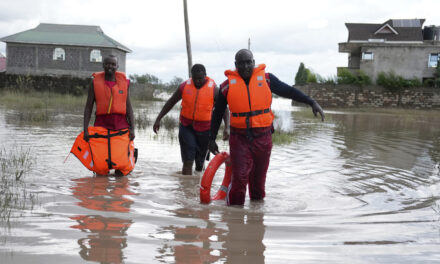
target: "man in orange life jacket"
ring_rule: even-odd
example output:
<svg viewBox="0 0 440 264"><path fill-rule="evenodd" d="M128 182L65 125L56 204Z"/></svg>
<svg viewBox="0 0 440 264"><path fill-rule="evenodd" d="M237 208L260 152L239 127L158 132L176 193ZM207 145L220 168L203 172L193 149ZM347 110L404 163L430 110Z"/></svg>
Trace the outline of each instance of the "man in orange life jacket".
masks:
<svg viewBox="0 0 440 264"><path fill-rule="evenodd" d="M88 96L84 111L84 139L87 141L89 137L88 128L94 104L96 101L96 116L94 126L99 126L111 130L119 130L128 128L130 140L135 139L134 120L134 116L129 94L129 82L124 73L117 71L119 65L117 57L113 55L109 55L104 58L103 65L104 72L97 72L93 74L93 80L88 92ZM115 171L115 175L119 175L120 171ZM118 88L116 92L114 90L114 86Z"/></svg>
<svg viewBox="0 0 440 264"><path fill-rule="evenodd" d="M154 133L157 133L160 127L160 121L172 108L176 103L182 99L180 116L179 133L179 140L183 165L182 170L182 174L187 175L192 175L192 167L195 160L196 166L196 171L202 171L205 158L208 152L209 132L211 124L211 119L213 106L219 91L214 81L210 78L206 76L206 68L201 64L195 64L191 69L192 78L180 84L178 88L165 104L157 117L153 126ZM229 111L224 115L225 127L223 134L223 139L227 140L229 136Z"/></svg>
<svg viewBox="0 0 440 264"><path fill-rule="evenodd" d="M324 113L318 103L297 89L282 82L272 74L266 73L264 64L255 67L255 63L252 52L246 49L242 49L236 53L235 58L236 71L228 70L224 72L228 79L220 85L220 93L214 107L209 146L209 150L215 154L219 152L215 140L223 113L228 105L231 113L230 126L231 132L229 141L232 177L226 198L228 205L244 205L247 184L249 184L249 195L251 200L262 200L265 196L265 182L272 146L272 137L273 127L272 123L274 116L271 110L272 92L280 96L298 101L310 105L315 116L319 113L324 121Z"/></svg>

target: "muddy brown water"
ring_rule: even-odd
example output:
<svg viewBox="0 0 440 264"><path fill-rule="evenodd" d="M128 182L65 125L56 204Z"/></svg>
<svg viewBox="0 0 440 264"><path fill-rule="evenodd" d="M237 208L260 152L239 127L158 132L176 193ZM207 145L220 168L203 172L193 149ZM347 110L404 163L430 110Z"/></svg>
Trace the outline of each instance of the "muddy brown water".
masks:
<svg viewBox="0 0 440 264"><path fill-rule="evenodd" d="M135 143L140 153L135 170L127 177L95 177L72 155L64 162L75 137L81 130L82 114L59 114L47 125L32 125L16 122L14 110L0 109L0 142L6 148L16 145L31 148L36 161L32 171L25 179L28 191L38 194L38 205L32 210L23 210L10 227L1 229L0 263L255 263L440 263L440 172L440 118L435 115L391 113L386 114L343 111L328 111L326 122L322 123L306 114L299 108L291 107L289 101L276 99L273 107L280 119L277 125L284 129L294 129L296 139L292 144L274 146L266 184L267 198L262 202L249 202L248 197L243 208L227 207L223 201L216 201L208 205L199 204L199 185L201 175L183 176L177 172L181 169L179 147L175 132L171 135L163 130L155 137L151 128L137 131ZM163 103L146 106L152 119ZM218 188L223 170L219 169L213 188ZM227 151L228 145L219 141L220 148ZM175 110L171 115L178 116Z"/></svg>

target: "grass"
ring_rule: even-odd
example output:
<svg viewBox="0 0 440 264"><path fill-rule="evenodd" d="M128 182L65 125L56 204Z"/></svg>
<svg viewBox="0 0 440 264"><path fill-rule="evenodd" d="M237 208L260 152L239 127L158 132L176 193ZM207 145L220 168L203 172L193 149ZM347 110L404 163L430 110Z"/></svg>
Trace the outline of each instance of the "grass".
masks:
<svg viewBox="0 0 440 264"><path fill-rule="evenodd" d="M20 92L8 90L4 90L0 92L0 104L9 108L20 110L36 110L53 109L76 110L76 109L80 110L84 109L84 107L86 100L86 96L75 96L68 94L61 94L46 92L37 92L33 91L29 92Z"/></svg>
<svg viewBox="0 0 440 264"><path fill-rule="evenodd" d="M279 129L275 129L275 131L272 135L272 141L274 145L280 145L289 144L297 140L297 136L294 131L284 131L278 128Z"/></svg>
<svg viewBox="0 0 440 264"><path fill-rule="evenodd" d="M0 105L13 109L21 110L24 109L34 110L43 109L62 109L67 111L71 111L75 110L79 111L83 110L87 99L87 95L75 96L71 94L62 94L45 91L46 92L41 92L31 91L27 92L10 90L6 89L7 90L0 90ZM137 93L133 93L130 97L132 101L137 103L154 100L154 99L150 93L137 91ZM143 93L149 94L147 96Z"/></svg>
<svg viewBox="0 0 440 264"><path fill-rule="evenodd" d="M291 131L286 131L282 129L281 128L281 122L280 118L275 111L273 111L274 115L274 119L273 123L274 127L274 132L272 135L272 141L274 145L280 145L289 144L297 140L297 136L295 132L293 130Z"/></svg>
<svg viewBox="0 0 440 264"><path fill-rule="evenodd" d="M18 112L17 117L18 121L21 122L40 123L48 122L52 120L54 115L50 113L47 109L42 109L44 110L33 110L35 111L30 110L26 110Z"/></svg>
<svg viewBox="0 0 440 264"><path fill-rule="evenodd" d="M135 113L135 125L137 129L146 129L151 125L151 121L148 114L149 113L148 109L144 109L141 111L137 111L139 112Z"/></svg>
<svg viewBox="0 0 440 264"><path fill-rule="evenodd" d="M0 93L0 105L7 108L12 109L17 111L17 120L21 122L38 123L45 123L52 121L54 116L59 113L68 112L82 112L84 108L87 99L86 95L76 96L69 94L61 94L48 92L22 91L2 90ZM135 119L137 126L144 129L152 123L148 118L147 112L144 111L135 115ZM148 100L152 98L150 96L138 91L143 96L131 96L137 99L133 100L138 104L144 100Z"/></svg>
<svg viewBox="0 0 440 264"><path fill-rule="evenodd" d="M153 86L149 84L145 84L131 83L130 86L130 96L131 100L136 102L141 101L148 101L157 100L154 96L154 94L155 90Z"/></svg>
<svg viewBox="0 0 440 264"><path fill-rule="evenodd" d="M179 121L174 118L169 116L165 116L161 121L161 123L163 126L167 131L171 131L178 127Z"/></svg>
<svg viewBox="0 0 440 264"><path fill-rule="evenodd" d="M32 210L37 200L36 195L26 189L26 185L24 179L26 175L30 173L35 161L30 149L19 148L16 146L8 150L4 148L0 149L0 181L0 222L2 225L9 226L11 218L14 218L20 216L23 210Z"/></svg>

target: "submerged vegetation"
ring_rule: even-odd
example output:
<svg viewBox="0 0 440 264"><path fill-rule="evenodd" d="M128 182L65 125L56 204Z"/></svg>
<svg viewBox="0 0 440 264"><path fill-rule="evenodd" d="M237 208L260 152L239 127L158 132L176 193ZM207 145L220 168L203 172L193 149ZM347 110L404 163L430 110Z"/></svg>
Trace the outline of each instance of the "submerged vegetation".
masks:
<svg viewBox="0 0 440 264"><path fill-rule="evenodd" d="M161 121L163 127L167 130L173 130L178 127L179 123L179 121L175 118L169 116L165 116Z"/></svg>
<svg viewBox="0 0 440 264"><path fill-rule="evenodd" d="M20 122L34 124L52 122L57 114L62 113L72 113L82 114L87 97L85 94L73 95L75 94L64 94L45 91L35 91L31 89L20 89L14 90L3 88L0 92L0 106L10 109L15 111L15 119ZM129 76L132 82L131 89L131 98L134 106L140 110L135 112L135 119L136 129L146 130L151 128L153 121L151 117L155 115L150 109L143 106L145 102L154 100L155 91L165 91L170 92L182 82L182 79L175 77L170 83L163 83L156 76L144 75L137 75ZM294 131L285 131L275 124L275 131L273 135L273 143L277 145L289 144L295 140L296 136ZM161 122L161 126L167 133L168 137L175 137L176 128L178 128L179 122L178 118L169 116L165 116ZM218 130L221 134L222 129Z"/></svg>
<svg viewBox="0 0 440 264"><path fill-rule="evenodd" d="M16 117L19 122L40 123L46 123L52 121L55 115L60 112L67 112L78 111L78 109L83 109L86 100L85 96L75 96L68 94L61 94L46 92L21 92L17 91L3 90L0 94L0 105L2 106L16 111L17 113Z"/></svg>
<svg viewBox="0 0 440 264"><path fill-rule="evenodd" d="M135 113L135 127L138 129L146 129L151 125L151 121L148 114L148 110L146 109L144 109Z"/></svg>
<svg viewBox="0 0 440 264"><path fill-rule="evenodd" d="M274 145L280 145L289 144L297 140L297 136L294 131L285 131L279 128L275 128L275 130L273 134L272 135L272 140Z"/></svg>
<svg viewBox="0 0 440 264"><path fill-rule="evenodd" d="M86 96L75 96L68 94L62 94L47 92L38 92L34 91L30 92L24 92L8 90L3 90L0 94L0 105L2 105L19 110L27 109L28 110L32 110L51 109L56 108L70 110L79 109L83 109L86 100Z"/></svg>
<svg viewBox="0 0 440 264"><path fill-rule="evenodd" d="M282 122L279 116L276 112L273 112L275 117L274 121L273 122L274 127L274 131L272 135L272 139L273 145L280 145L289 144L297 140L297 136L293 130L291 131L287 131L283 130L281 126Z"/></svg>
<svg viewBox="0 0 440 264"><path fill-rule="evenodd" d="M28 191L24 180L27 174L29 174L34 164L34 158L30 150L15 146L7 151L5 148L0 149L0 167L1 165L0 174L0 221L1 225L9 226L11 218L20 216L24 210L32 210L37 200L36 195Z"/></svg>

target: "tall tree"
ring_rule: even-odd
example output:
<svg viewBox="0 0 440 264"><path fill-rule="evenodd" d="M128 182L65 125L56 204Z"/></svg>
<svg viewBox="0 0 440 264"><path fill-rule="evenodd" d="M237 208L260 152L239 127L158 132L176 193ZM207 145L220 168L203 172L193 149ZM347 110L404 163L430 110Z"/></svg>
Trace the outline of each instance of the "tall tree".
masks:
<svg viewBox="0 0 440 264"><path fill-rule="evenodd" d="M305 64L301 62L295 77L295 84L298 85L305 85L307 82L307 73L306 69L304 65Z"/></svg>

